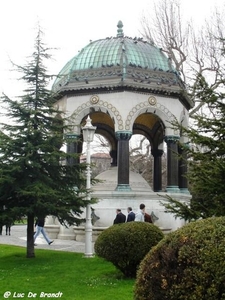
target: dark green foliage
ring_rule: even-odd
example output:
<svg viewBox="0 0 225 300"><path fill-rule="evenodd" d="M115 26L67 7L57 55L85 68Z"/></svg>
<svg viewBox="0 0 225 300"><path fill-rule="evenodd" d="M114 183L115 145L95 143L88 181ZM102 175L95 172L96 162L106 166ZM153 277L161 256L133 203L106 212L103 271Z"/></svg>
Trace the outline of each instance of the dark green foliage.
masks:
<svg viewBox="0 0 225 300"><path fill-rule="evenodd" d="M102 232L98 238L95 244L95 251L97 255L111 262L127 277L135 277L136 275L137 268L141 261L151 248L157 244L164 236L161 230L156 226L152 224L143 222L129 222L127 223L117 224L110 227Z"/></svg>
<svg viewBox="0 0 225 300"><path fill-rule="evenodd" d="M185 203L171 197L172 196L166 195L164 196L160 196L165 199L164 200L160 202L165 208L165 212L170 212L174 214L176 218L178 218L177 217L185 220L186 221L190 221L198 219L203 215L200 214L202 213L197 210L195 210L194 206L189 204L189 202ZM193 200L190 202L193 203Z"/></svg>
<svg viewBox="0 0 225 300"><path fill-rule="evenodd" d="M224 188L225 168L225 112L224 93L219 90L224 88L224 81L217 82L219 89L214 91L203 77L198 77L199 93L205 103L205 109L204 113L199 113L194 115L194 127L186 132L192 145L188 150L189 162L189 169L188 178L193 196L191 206L194 210L199 212L199 217L206 218L212 216L218 216L225 215L225 192Z"/></svg>
<svg viewBox="0 0 225 300"><path fill-rule="evenodd" d="M189 144L180 144L180 147L185 148L188 160L188 169L187 176L189 183L189 189L192 195L190 206L186 206L179 203L172 199L167 199L165 206L167 211L172 213L187 220L203 218L207 218L213 216L221 216L225 215L225 191L224 187L225 169L225 102L224 85L225 81L223 68L221 66L221 77L218 75L218 80L214 85L210 85L205 78L199 75L196 82L196 88L197 96L204 105L202 109L194 114L191 121L191 127L187 128L182 127L182 124L173 124L178 127L184 136L189 140Z"/></svg>
<svg viewBox="0 0 225 300"><path fill-rule="evenodd" d="M13 225L14 221L14 219L11 215L10 212L5 209L4 210L1 206L0 208L0 227L5 225L9 226Z"/></svg>
<svg viewBox="0 0 225 300"><path fill-rule="evenodd" d="M33 230L34 220L36 217L50 215L56 216L61 223L70 224L78 224L83 221L80 217L83 209L86 205L85 196L86 190L85 165L79 164L70 165L65 162L70 159L77 160L77 155L66 153L61 146L65 146L67 142L66 132L72 132L73 125L71 120L66 119L65 112L60 110L57 104L57 95L47 88L50 78L44 65L44 61L50 58L48 51L49 49L44 46L41 39L42 33L39 29L35 44L34 51L28 63L24 67L16 66L19 71L23 74L22 78L25 82L26 89L24 91L24 95L17 100L10 99L5 95L1 98L2 106L5 105L9 121L5 124L1 124L0 139L0 207L6 209L14 219L19 219L24 216L27 216L28 228L27 235L28 257L34 257L33 238ZM75 142L73 139L69 142Z"/></svg>
<svg viewBox="0 0 225 300"><path fill-rule="evenodd" d="M135 287L135 300L166 300L164 299L172 300L212 300L225 299L225 238L225 217L213 217L193 222L172 233L168 234L160 243L149 252L141 263L138 272Z"/></svg>

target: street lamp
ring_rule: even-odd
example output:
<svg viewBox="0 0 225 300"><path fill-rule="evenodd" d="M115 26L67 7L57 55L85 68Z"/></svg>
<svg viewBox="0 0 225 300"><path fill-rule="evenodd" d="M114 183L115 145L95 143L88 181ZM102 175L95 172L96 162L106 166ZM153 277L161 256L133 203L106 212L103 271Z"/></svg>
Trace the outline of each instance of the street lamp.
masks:
<svg viewBox="0 0 225 300"><path fill-rule="evenodd" d="M86 178L87 199L90 203L91 198L90 194L91 182L91 178L90 157L90 144L93 140L96 127L92 125L89 115L86 121L86 126L82 127L83 135L83 139L87 144L86 165L87 163ZM92 248L92 232L91 211L91 205L92 204L88 203L86 207L86 213L85 234L85 252L84 256L88 258L89 257L93 257Z"/></svg>

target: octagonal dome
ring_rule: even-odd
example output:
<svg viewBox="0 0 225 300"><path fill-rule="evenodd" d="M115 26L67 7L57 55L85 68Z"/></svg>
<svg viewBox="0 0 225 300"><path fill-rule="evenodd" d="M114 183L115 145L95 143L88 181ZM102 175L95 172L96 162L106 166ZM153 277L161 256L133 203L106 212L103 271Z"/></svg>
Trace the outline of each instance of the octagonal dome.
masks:
<svg viewBox="0 0 225 300"><path fill-rule="evenodd" d="M111 90L130 90L149 91L153 93L160 93L179 96L183 101L188 110L192 104L184 93L185 87L178 73L174 68L171 63L162 50L151 44L141 38L132 38L124 36L123 29L123 25L120 20L117 26L118 28L116 37L109 37L91 42L86 46L63 67L53 85L53 90L65 94L71 93L75 91L80 93L89 91L90 93Z"/></svg>

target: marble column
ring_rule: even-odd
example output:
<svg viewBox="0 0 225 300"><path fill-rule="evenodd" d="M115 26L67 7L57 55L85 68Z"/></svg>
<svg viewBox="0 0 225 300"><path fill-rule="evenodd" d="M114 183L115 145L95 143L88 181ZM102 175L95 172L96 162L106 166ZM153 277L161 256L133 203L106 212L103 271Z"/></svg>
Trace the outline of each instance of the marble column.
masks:
<svg viewBox="0 0 225 300"><path fill-rule="evenodd" d="M179 136L165 136L165 141L167 145L167 185L166 190L167 192L176 193L180 192L178 178L178 159L179 161L178 154L178 142L180 138Z"/></svg>
<svg viewBox="0 0 225 300"><path fill-rule="evenodd" d="M153 188L154 192L161 192L162 190L162 158L163 150L159 149L153 149L151 152L154 158L154 162L153 177Z"/></svg>
<svg viewBox="0 0 225 300"><path fill-rule="evenodd" d="M129 182L129 141L132 135L132 132L124 131L120 131L116 132L116 137L118 141L118 150L117 148L118 154L117 160L118 168L118 175L117 186L116 190L123 191L129 191L131 190Z"/></svg>

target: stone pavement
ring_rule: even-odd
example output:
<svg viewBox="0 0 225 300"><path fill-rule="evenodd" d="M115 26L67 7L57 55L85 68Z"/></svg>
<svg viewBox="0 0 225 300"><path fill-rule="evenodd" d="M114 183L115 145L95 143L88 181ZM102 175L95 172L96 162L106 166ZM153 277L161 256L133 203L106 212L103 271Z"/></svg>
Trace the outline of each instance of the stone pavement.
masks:
<svg viewBox="0 0 225 300"><path fill-rule="evenodd" d="M41 233L37 238L35 243L36 243L35 249L49 249L53 250L64 251L75 252L84 253L85 249L85 244L82 242L78 242L74 240L65 240L55 239L53 243L50 245L48 245L42 235ZM11 228L11 235L6 235L5 231L5 227L4 225L2 235L0 235L0 244L6 244L19 246L26 247L26 230L27 226L25 225L13 225Z"/></svg>

